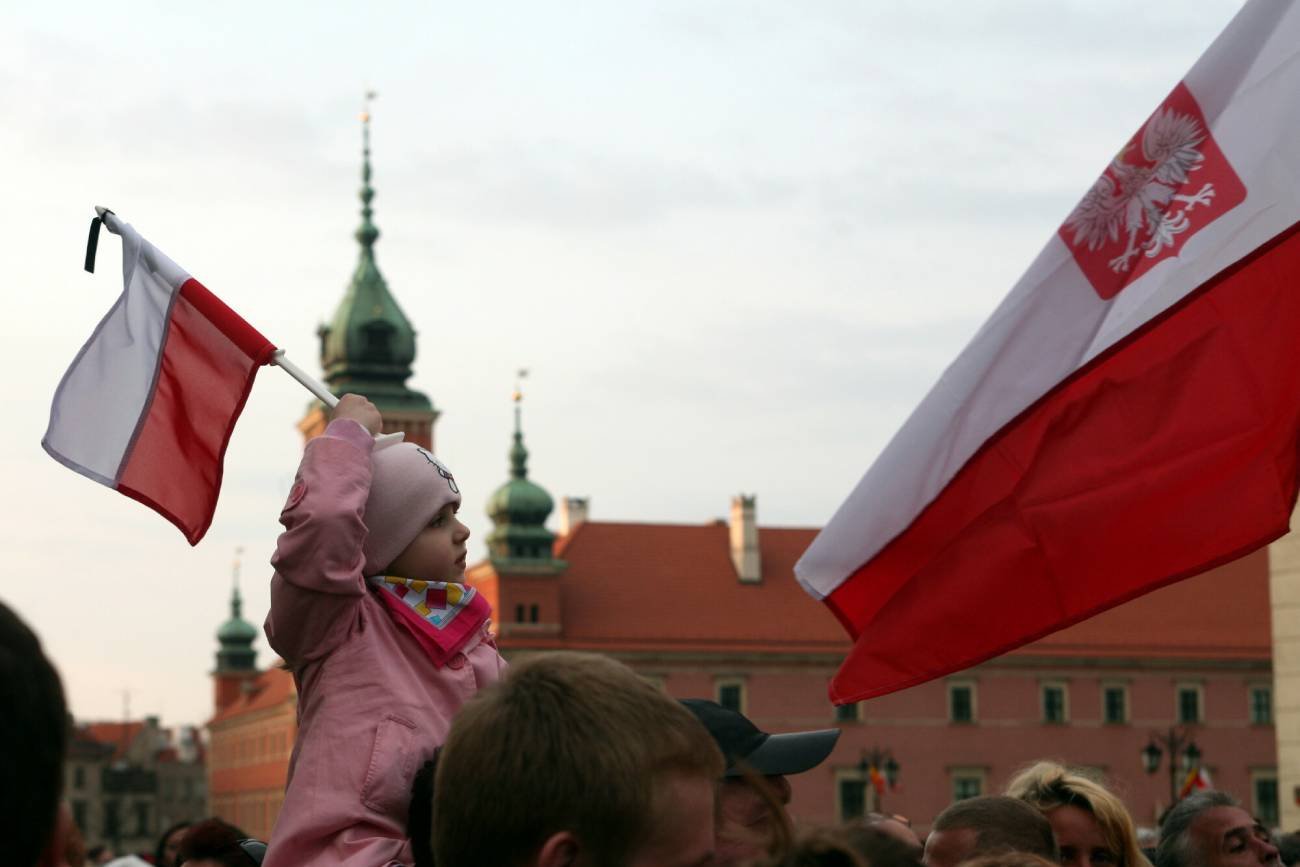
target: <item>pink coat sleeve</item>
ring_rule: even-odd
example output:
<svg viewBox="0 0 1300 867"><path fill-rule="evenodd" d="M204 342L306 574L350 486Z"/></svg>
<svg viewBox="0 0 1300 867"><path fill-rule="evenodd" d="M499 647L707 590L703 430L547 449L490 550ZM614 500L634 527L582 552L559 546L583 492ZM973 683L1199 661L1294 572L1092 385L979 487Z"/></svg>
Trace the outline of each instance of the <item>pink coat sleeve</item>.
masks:
<svg viewBox="0 0 1300 867"><path fill-rule="evenodd" d="M370 454L374 440L360 424L347 419L332 421L324 434L308 442L288 500L279 518L285 530L279 537L272 563L271 609L264 626L271 647L295 668L328 655L358 626L360 602L365 593L363 546L367 532L363 517L371 480Z"/></svg>

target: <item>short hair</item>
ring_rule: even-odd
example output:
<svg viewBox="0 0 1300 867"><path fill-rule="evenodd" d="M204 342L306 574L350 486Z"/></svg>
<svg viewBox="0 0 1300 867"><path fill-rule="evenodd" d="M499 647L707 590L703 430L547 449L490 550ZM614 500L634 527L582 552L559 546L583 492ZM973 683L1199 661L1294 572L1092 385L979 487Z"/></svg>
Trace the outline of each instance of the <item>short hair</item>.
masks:
<svg viewBox="0 0 1300 867"><path fill-rule="evenodd" d="M725 771L721 753L709 733L692 713L622 664L603 656L566 652L535 655L512 666L505 677L468 701L455 719L439 757L434 783L433 848L437 863L516 865L533 855L549 836L566 830L575 835L593 864L619 864L648 840L657 827L659 784L674 774L717 781Z"/></svg>
<svg viewBox="0 0 1300 867"><path fill-rule="evenodd" d="M858 822L852 822L835 828L813 827L801 830L784 852L778 853L759 863L763 867L922 867L915 849L884 832Z"/></svg>
<svg viewBox="0 0 1300 867"><path fill-rule="evenodd" d="M1073 806L1086 811L1094 817L1107 844L1120 858L1119 867L1149 867L1149 862L1141 850L1132 818L1122 801L1098 781L1051 761L1040 761L1023 770L1010 781L1005 794L1024 801L1045 814L1064 806Z"/></svg>
<svg viewBox="0 0 1300 867"><path fill-rule="evenodd" d="M227 867L249 867L259 862L240 845L249 836L238 828L218 818L212 817L191 825L181 843L177 861L182 864L192 860L209 859Z"/></svg>
<svg viewBox="0 0 1300 867"><path fill-rule="evenodd" d="M1050 861L1038 854L1018 851L1006 851L996 854L982 855L962 862L962 867L1059 867L1059 861Z"/></svg>
<svg viewBox="0 0 1300 867"><path fill-rule="evenodd" d="M435 774L440 747L435 749L433 757L423 763L416 773L411 788L411 800L408 808L407 825L407 836L411 844L413 867L435 867L431 844L432 826L433 779Z"/></svg>
<svg viewBox="0 0 1300 867"><path fill-rule="evenodd" d="M1192 824L1201 812L1216 807L1240 807L1240 802L1228 793L1214 790L1193 792L1173 806L1166 815L1161 825L1159 842L1156 849L1155 867L1192 867L1203 861L1192 845L1190 830Z"/></svg>
<svg viewBox="0 0 1300 867"><path fill-rule="evenodd" d="M163 831L158 839L155 850L153 863L162 867L173 867L173 862L166 860L166 851L168 839L177 832L188 828L195 823L187 819L174 823Z"/></svg>
<svg viewBox="0 0 1300 867"><path fill-rule="evenodd" d="M21 866L34 864L51 840L56 824L63 782L63 769L69 729L65 699L60 677L44 653L38 638L13 610L0 601L0 709L0 779L8 781L0 787L0 830L8 857Z"/></svg>
<svg viewBox="0 0 1300 867"><path fill-rule="evenodd" d="M1004 796L989 795L960 800L943 810L934 820L932 831L971 829L976 831L976 847L969 857L1013 851L1036 854L1054 862L1058 859L1058 850L1050 823L1039 811L1020 799Z"/></svg>

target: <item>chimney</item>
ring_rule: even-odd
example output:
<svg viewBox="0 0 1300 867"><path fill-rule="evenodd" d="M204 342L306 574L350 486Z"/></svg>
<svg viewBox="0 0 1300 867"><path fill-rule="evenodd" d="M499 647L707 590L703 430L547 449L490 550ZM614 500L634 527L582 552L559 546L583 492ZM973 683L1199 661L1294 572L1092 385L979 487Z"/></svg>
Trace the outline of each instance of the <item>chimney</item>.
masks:
<svg viewBox="0 0 1300 867"><path fill-rule="evenodd" d="M756 519L756 495L746 496L741 494L732 498L729 527L730 533L730 551L733 564L740 582L745 583L760 583L762 578L761 564Z"/></svg>
<svg viewBox="0 0 1300 867"><path fill-rule="evenodd" d="M559 519L559 535L568 535L587 520L589 507L589 497L576 497L566 496L561 500Z"/></svg>

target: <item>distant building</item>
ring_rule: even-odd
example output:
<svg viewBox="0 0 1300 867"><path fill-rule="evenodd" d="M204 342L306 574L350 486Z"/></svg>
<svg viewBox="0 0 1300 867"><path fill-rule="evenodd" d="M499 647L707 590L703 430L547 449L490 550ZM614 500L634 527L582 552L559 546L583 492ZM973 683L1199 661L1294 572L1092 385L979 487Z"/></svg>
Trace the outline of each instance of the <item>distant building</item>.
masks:
<svg viewBox="0 0 1300 867"><path fill-rule="evenodd" d="M1119 788L1140 824L1151 825L1170 802L1169 756L1163 756L1154 776L1143 771L1142 749L1157 735L1180 726L1192 735L1216 784L1237 794L1267 822L1276 823L1279 808L1272 698L1268 553L1262 550L1204 575L1170 586L980 666L872 701L836 709L828 703L826 686L851 645L832 614L804 593L793 578L793 565L817 533L813 528L759 527L754 496L733 497L729 518L699 525L593 521L588 500L569 498L562 503L558 538L545 529L553 499L529 477L517 407L508 481L488 501L494 528L488 539L489 559L470 568L469 579L493 604L502 652L509 658L551 649L593 650L619 658L676 697L705 696L742 711L769 732L839 726L844 733L828 762L792 779L795 813L809 821L836 822L879 806L914 817L923 831L932 817L955 799L998 791L1022 764L1051 757L1104 774ZM867 783L873 749L881 768L891 756L898 768L898 788L878 793ZM1173 777L1181 784L1184 773L1178 757Z"/></svg>
<svg viewBox="0 0 1300 867"><path fill-rule="evenodd" d="M296 691L291 674L274 664L265 671L256 670L254 642L260 630L242 618L242 602L237 587L232 594L230 618L217 631L219 648L213 673L214 715L207 725L209 736L208 785L212 814L228 821L255 838L267 840L282 802L289 760L296 735Z"/></svg>
<svg viewBox="0 0 1300 867"><path fill-rule="evenodd" d="M118 852L152 851L160 832L178 820L202 818L207 808L204 751L194 728L161 729L158 718L151 716L139 721L81 724L73 727L65 770L65 791L74 819L89 845L106 844Z"/></svg>

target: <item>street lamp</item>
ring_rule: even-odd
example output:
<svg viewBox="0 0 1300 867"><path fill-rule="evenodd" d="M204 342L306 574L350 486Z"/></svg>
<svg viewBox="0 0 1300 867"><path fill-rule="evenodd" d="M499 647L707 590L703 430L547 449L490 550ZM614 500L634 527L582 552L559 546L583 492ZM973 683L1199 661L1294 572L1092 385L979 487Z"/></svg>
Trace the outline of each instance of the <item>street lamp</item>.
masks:
<svg viewBox="0 0 1300 867"><path fill-rule="evenodd" d="M1172 726L1166 734L1152 732L1149 743L1140 751L1144 770L1149 774L1154 774L1158 769L1162 758L1166 752L1169 757L1168 761L1170 796L1171 807L1178 799L1177 770L1178 772L1177 757L1181 757L1183 769L1188 772L1200 766L1202 752L1193 739L1189 731Z"/></svg>
<svg viewBox="0 0 1300 867"><path fill-rule="evenodd" d="M883 787L878 785L878 778L870 772L874 769L882 775L888 789L893 789L897 781L901 769L899 764L893 756L891 749L874 748L862 751L858 769L866 784L875 790L875 811L880 812L883 808Z"/></svg>

